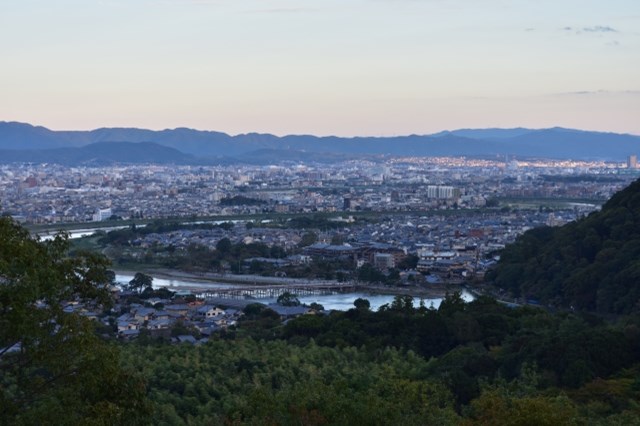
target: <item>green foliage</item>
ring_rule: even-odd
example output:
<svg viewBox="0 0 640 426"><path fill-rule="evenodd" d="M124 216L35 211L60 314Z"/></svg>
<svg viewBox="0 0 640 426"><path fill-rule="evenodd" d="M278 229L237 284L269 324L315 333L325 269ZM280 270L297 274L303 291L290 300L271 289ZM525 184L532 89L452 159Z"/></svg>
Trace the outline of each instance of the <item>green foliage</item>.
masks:
<svg viewBox="0 0 640 426"><path fill-rule="evenodd" d="M541 396L511 397L497 391L488 391L472 403L472 422L462 424L479 425L494 425L517 426L529 425L544 426L562 426L577 425L582 423L577 408L567 397L559 396L549 397Z"/></svg>
<svg viewBox="0 0 640 426"><path fill-rule="evenodd" d="M260 342L249 339L214 341L200 347L172 346L157 347L132 345L126 347L126 361L150 378L151 396L155 405L154 416L151 420L155 424L317 424L402 424L412 425L433 424L446 425L459 423L459 418L453 409L451 397L445 388L437 383L420 379L419 372L427 363L415 355L387 349L374 356L355 348L336 349L318 346L312 343L303 347L294 346L282 341Z"/></svg>
<svg viewBox="0 0 640 426"><path fill-rule="evenodd" d="M514 295L537 299L547 304L605 313L624 314L640 311L640 228L640 181L636 181L627 188L617 193L605 204L600 212L593 213L587 217L559 228L540 228L528 231L515 242L504 250L497 268L486 276L497 286L511 291Z"/></svg>
<svg viewBox="0 0 640 426"><path fill-rule="evenodd" d="M417 265L419 261L419 256L418 256L414 254L408 254L403 260L398 263L397 268L401 270L409 270L416 269Z"/></svg>
<svg viewBox="0 0 640 426"><path fill-rule="evenodd" d="M284 292L284 293L277 297L277 303L283 306L299 306L300 302L296 295L289 292Z"/></svg>
<svg viewBox="0 0 640 426"><path fill-rule="evenodd" d="M133 291L140 293L144 290L148 289L152 290L153 277L143 273L137 272L132 280L130 280L128 284L128 288Z"/></svg>
<svg viewBox="0 0 640 426"><path fill-rule="evenodd" d="M412 297L398 295L389 306L381 307L378 312L370 312L362 306L346 312L334 312L329 317L301 318L291 321L284 327L283 337L298 344L313 338L317 344L332 347L361 347L374 352L380 348L387 347L410 350L427 359L435 357L429 368L430 374L444 381L460 404L466 404L480 394L480 381L502 377L509 380L516 379L526 365L537 365L542 373L545 386L561 386L566 389L578 388L598 377L608 377L640 360L640 335L635 324L625 324L624 328L607 324L594 318L571 315L553 315L538 309L527 308L511 309L487 297L481 297L467 304L458 294L454 293L444 298L438 310L412 306Z"/></svg>
<svg viewBox="0 0 640 426"><path fill-rule="evenodd" d="M323 305L316 302L313 302L309 304L309 308L310 308L315 311L324 311L324 307Z"/></svg>
<svg viewBox="0 0 640 426"><path fill-rule="evenodd" d="M353 303L356 309L360 311L368 311L370 308L370 304L369 300L362 298L356 298Z"/></svg>
<svg viewBox="0 0 640 426"><path fill-rule="evenodd" d="M169 290L168 288L164 287L154 290L150 287L147 287L142 293L139 297L143 300L154 298L166 299L170 300L175 296L175 292Z"/></svg>
<svg viewBox="0 0 640 426"><path fill-rule="evenodd" d="M216 250L220 252L223 255L225 255L231 251L232 245L231 241L227 238L221 238L216 245Z"/></svg>
<svg viewBox="0 0 640 426"><path fill-rule="evenodd" d="M317 242L318 238L317 234L313 232L308 232L303 235L299 244L297 245L300 247L304 247L309 246Z"/></svg>
<svg viewBox="0 0 640 426"><path fill-rule="evenodd" d="M277 314L261 304L248 305L239 328L201 346L159 346L129 345L125 361L149 377L155 424L348 424L506 424L510 425L637 424L640 418L638 369L640 354L638 318L632 317L615 326L591 316L556 315L532 308L510 309L485 296L467 304L455 293L445 299L439 310L413 306L412 297L398 296L388 307L372 313L361 300L355 309L326 316L304 315L280 327Z"/></svg>
<svg viewBox="0 0 640 426"><path fill-rule="evenodd" d="M499 207L500 203L498 199L494 197L486 199L486 203L485 206L491 208Z"/></svg>
<svg viewBox="0 0 640 426"><path fill-rule="evenodd" d="M386 283L387 277L380 271L370 264L366 263L359 268L358 267L357 274L358 280L365 282L376 283Z"/></svg>
<svg viewBox="0 0 640 426"><path fill-rule="evenodd" d="M315 229L319 230L340 229L353 225L353 223L348 223L330 220L328 216L320 214L316 214L312 215L306 215L293 217L287 220L286 225L288 228L299 229ZM358 217L358 221L362 224L363 219Z"/></svg>
<svg viewBox="0 0 640 426"><path fill-rule="evenodd" d="M138 376L119 367L119 351L97 338L91 321L75 313L65 313L64 304L71 301L82 303L85 308L99 312L110 303L108 288L110 282L106 260L96 255L84 254L72 258L67 256L69 244L65 235L59 235L51 241L39 242L31 239L26 231L4 217L0 222L0 421L4 424L146 424L145 386Z"/></svg>

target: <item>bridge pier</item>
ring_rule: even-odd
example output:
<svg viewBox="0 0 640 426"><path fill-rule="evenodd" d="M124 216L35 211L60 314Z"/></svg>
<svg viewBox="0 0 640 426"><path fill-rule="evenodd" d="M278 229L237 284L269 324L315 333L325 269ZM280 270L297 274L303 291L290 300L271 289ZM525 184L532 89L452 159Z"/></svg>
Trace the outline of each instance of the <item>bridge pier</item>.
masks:
<svg viewBox="0 0 640 426"><path fill-rule="evenodd" d="M328 283L324 284L310 284L290 285L268 286L242 287L235 287L216 289L211 289L193 293L198 299L221 298L226 298L237 299L250 297L255 299L268 298L274 298L279 296L286 292L294 294L297 296L322 295L335 294L342 292L354 291L356 287L352 284L338 283Z"/></svg>

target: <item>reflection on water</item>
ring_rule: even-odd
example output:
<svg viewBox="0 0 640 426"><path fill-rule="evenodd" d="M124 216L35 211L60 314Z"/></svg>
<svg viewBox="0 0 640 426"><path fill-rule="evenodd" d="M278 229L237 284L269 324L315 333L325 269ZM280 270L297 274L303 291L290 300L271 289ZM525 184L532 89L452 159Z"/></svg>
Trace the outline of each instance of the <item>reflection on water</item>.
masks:
<svg viewBox="0 0 640 426"><path fill-rule="evenodd" d="M90 236L99 231L109 232L115 230L127 229L131 225L124 225L120 226L101 227L85 229L79 229L71 231L67 231L70 239L75 239ZM42 233L38 233L40 239L44 241L48 240L52 240L59 231L46 231ZM146 224L141 224L136 227L141 228L146 226Z"/></svg>
<svg viewBox="0 0 640 426"><path fill-rule="evenodd" d="M362 292L352 292L348 293L341 293L322 295L301 296L297 298L303 303L308 304L315 302L320 304L327 310L347 310L354 307L353 302L358 298L363 298L369 300L372 310L376 310L382 305L391 303L396 295L382 294L370 294ZM210 289L217 288L242 287L242 285L235 285L226 283L198 282L185 281L177 279L163 279L154 277L153 283L155 288L168 287L175 290L181 287ZM443 298L424 298L423 301L426 307L438 308ZM117 274L116 281L121 284L128 283L133 277L133 275L125 274ZM276 302L276 298L256 298L254 301L267 304ZM473 296L467 292L463 292L462 296L464 300L469 301L473 300ZM414 307L419 306L421 299L418 297L414 297Z"/></svg>
<svg viewBox="0 0 640 426"><path fill-rule="evenodd" d="M371 310L378 310L379 307L385 304L391 304L395 296L393 295L359 293L342 293L330 295L306 296L299 297L300 301L305 304L309 304L315 302L321 304L325 310L348 310L354 307L353 302L359 298L367 299L370 303ZM432 306L437 309L443 299L434 297L433 299L424 299L424 303L426 307ZM270 298L258 300L263 303L273 303L277 300ZM414 306L419 306L420 298L414 298Z"/></svg>
<svg viewBox="0 0 640 426"><path fill-rule="evenodd" d="M217 288L228 288L234 285L226 283L202 282L203 283L195 282L189 282L176 279L166 279L154 277L153 282L153 287L156 288L167 287L175 290L181 287L198 288L202 288L203 290ZM134 274L116 274L116 282L119 284L127 284L134 278ZM241 288L241 284L236 287Z"/></svg>

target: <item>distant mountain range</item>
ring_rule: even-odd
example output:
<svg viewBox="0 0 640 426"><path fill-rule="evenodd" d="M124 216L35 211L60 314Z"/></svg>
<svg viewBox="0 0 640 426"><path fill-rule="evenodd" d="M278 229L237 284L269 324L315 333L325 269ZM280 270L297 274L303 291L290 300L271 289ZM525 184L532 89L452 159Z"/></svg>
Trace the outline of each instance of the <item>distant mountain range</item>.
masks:
<svg viewBox="0 0 640 426"><path fill-rule="evenodd" d="M15 162L53 162L67 164L150 163L197 164L242 163L261 163L281 161L301 161L308 160L329 162L364 156L459 156L488 157L500 155L547 158L622 160L631 154L640 154L640 136L556 128L535 130L523 128L505 129L463 129L427 135L414 135L394 137L319 137L308 135L291 135L280 137L269 134L250 133L233 136L219 132L180 128L157 131L133 128L103 128L90 131L53 131L43 127L14 122L0 122L0 163ZM146 144L137 147L138 142Z"/></svg>
<svg viewBox="0 0 640 426"><path fill-rule="evenodd" d="M0 163L24 162L45 163L54 163L66 165L90 165L99 166L128 163L133 164L139 163L172 164L186 165L193 164L207 164L207 161L188 154L183 153L175 149L149 142L100 142L76 148L33 149L23 150L0 150Z"/></svg>

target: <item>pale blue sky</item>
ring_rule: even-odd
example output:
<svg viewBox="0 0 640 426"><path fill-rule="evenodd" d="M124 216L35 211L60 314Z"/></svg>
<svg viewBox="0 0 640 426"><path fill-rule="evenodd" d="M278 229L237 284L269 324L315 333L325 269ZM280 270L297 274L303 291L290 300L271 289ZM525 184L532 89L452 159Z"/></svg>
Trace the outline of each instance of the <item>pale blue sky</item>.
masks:
<svg viewBox="0 0 640 426"><path fill-rule="evenodd" d="M88 129L105 126L131 126L158 129L182 126L223 131L234 134L253 131L279 134L300 133L348 135L398 135L467 127L559 126L640 134L640 0L100 0L0 0L0 120L24 121L57 129Z"/></svg>

